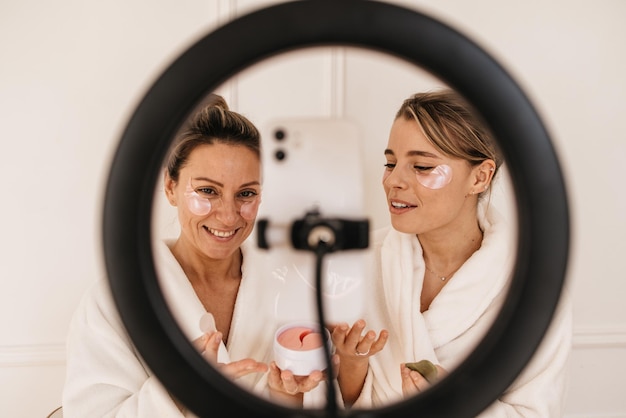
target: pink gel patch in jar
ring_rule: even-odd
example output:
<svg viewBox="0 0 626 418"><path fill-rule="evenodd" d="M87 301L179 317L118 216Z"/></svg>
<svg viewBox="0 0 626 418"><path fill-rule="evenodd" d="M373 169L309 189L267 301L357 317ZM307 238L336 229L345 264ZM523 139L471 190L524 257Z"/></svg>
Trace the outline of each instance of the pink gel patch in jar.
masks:
<svg viewBox="0 0 626 418"><path fill-rule="evenodd" d="M322 338L320 333L314 331L313 329L305 327L293 327L295 328L290 328L280 334L277 339L282 346L291 350L296 350L301 351L314 349L322 346Z"/></svg>
<svg viewBox="0 0 626 418"><path fill-rule="evenodd" d="M425 187L434 190L442 188L451 182L452 178L452 170L450 166L446 165L438 165L427 173L416 172L416 177L419 183Z"/></svg>
<svg viewBox="0 0 626 418"><path fill-rule="evenodd" d="M184 194L186 203L188 208L194 215L201 216L205 216L209 214L212 208L211 203L209 199L203 198L192 188L191 184L191 180L190 178Z"/></svg>
<svg viewBox="0 0 626 418"><path fill-rule="evenodd" d="M274 359L278 367L282 370L290 370L294 375L301 376L305 376L316 370L324 370L327 366L324 351L324 340L317 324L313 323L304 323L300 322L288 324L278 329L275 334L274 341ZM325 328L326 340L330 345L330 333Z"/></svg>

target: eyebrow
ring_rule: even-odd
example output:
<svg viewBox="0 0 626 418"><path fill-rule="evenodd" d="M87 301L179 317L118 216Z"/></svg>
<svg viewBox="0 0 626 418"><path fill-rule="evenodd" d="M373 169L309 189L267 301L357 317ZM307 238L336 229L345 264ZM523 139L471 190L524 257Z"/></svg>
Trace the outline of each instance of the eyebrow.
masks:
<svg viewBox="0 0 626 418"><path fill-rule="evenodd" d="M420 156L433 158L437 158L439 159L440 157L430 152L425 151L411 150L405 154L409 157L416 156ZM395 156L394 152L390 149L385 149L384 154L386 155L390 155Z"/></svg>
<svg viewBox="0 0 626 418"><path fill-rule="evenodd" d="M197 177L192 180L197 181L203 181L207 182L212 183L220 187L224 187L224 184L206 177ZM239 186L241 188L253 186L260 186L260 182L258 181L254 181L246 183L245 183Z"/></svg>

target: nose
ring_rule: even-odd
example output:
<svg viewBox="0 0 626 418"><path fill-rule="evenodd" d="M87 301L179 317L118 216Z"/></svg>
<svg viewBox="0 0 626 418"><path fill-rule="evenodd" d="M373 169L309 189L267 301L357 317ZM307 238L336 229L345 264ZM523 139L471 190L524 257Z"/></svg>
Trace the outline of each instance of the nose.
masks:
<svg viewBox="0 0 626 418"><path fill-rule="evenodd" d="M407 173L404 172L407 170L401 170L399 166L395 166L391 171L385 171L385 174L383 176L383 186L386 188L398 188L403 189L408 187L408 182L406 177Z"/></svg>
<svg viewBox="0 0 626 418"><path fill-rule="evenodd" d="M239 216L239 210L234 199L230 199L222 197L219 200L218 207L216 213L216 218L226 226L231 226L235 224Z"/></svg>

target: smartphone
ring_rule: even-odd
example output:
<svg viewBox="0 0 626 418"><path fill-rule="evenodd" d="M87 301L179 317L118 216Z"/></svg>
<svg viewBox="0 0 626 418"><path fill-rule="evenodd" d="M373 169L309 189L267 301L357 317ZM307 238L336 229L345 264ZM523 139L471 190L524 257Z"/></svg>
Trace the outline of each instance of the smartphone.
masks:
<svg viewBox="0 0 626 418"><path fill-rule="evenodd" d="M366 220L363 166L363 145L356 125L346 120L326 118L285 118L272 121L262 131L262 159L263 173L262 200L257 219L268 224L263 237L269 246L264 262L265 275L279 291L274 304L274 314L280 322L294 321L314 321L318 320L315 295L316 285L315 256L313 252L294 249L290 241L290 229L294 221L301 219L309 212L316 211L322 218L338 218L350 220ZM325 319L327 323L352 322L362 317L364 304L364 286L369 254L368 249L352 249L335 252L325 255L322 272L322 288Z"/></svg>

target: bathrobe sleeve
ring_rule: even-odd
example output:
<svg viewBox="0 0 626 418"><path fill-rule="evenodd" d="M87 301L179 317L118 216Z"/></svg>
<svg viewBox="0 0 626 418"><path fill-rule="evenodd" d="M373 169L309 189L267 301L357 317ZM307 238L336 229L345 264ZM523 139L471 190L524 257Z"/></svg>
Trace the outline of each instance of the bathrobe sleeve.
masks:
<svg viewBox="0 0 626 418"><path fill-rule="evenodd" d="M67 342L67 352L66 383L63 393L63 411L66 418L105 417L153 418L158 416L180 417L184 416L162 385L141 360L127 334L115 307L106 280L100 280L89 290L79 305L71 321Z"/></svg>

